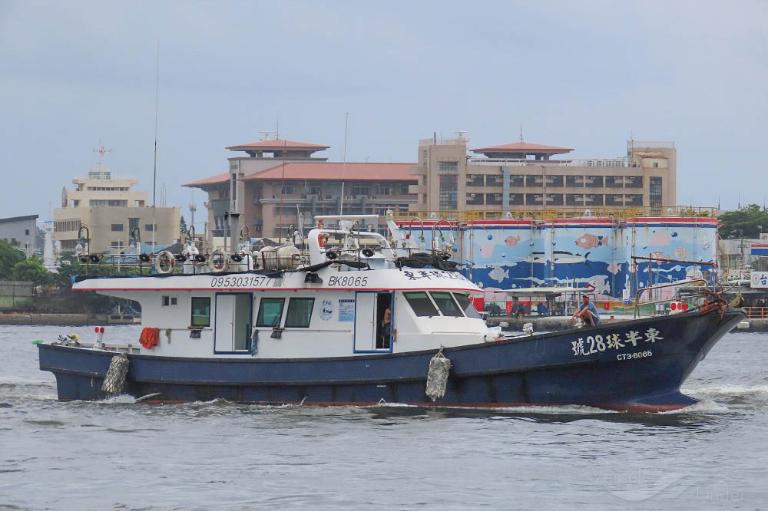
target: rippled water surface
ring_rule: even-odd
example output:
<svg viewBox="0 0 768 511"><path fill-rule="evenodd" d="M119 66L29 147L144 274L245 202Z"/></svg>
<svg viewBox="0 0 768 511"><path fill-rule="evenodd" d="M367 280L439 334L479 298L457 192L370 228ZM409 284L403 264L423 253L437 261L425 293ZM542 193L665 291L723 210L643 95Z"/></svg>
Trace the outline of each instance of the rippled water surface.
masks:
<svg viewBox="0 0 768 511"><path fill-rule="evenodd" d="M424 410L393 405L368 408L263 407L214 402L167 405L140 404L125 396L106 402L56 402L53 375L38 371L35 339L53 340L58 333L78 332L87 337L91 329L44 327L0 327L0 509L135 510L174 509L465 509L766 509L768 500L768 335L732 333L719 343L693 373L684 390L704 401L682 412L663 414L624 414L574 407L463 413ZM108 338L138 338L136 327L109 328Z"/></svg>

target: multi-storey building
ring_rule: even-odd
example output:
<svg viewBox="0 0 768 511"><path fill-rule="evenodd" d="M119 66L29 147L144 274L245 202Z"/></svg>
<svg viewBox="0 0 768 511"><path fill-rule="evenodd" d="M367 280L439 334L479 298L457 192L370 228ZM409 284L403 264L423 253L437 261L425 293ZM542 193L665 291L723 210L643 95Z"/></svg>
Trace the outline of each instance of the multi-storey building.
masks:
<svg viewBox="0 0 768 511"><path fill-rule="evenodd" d="M405 213L416 197L407 190L418 181L411 173L414 163L329 162L325 158L313 156L315 152L326 150L328 146L283 140L263 140L253 143L226 147L230 151L247 153L229 158L229 171L183 185L198 188L208 193L208 234L212 237L229 237L232 218L236 218L237 225L252 237L276 237L290 234L289 227L297 228L300 219L307 228L311 226L315 215L340 214L383 214L388 210Z"/></svg>
<svg viewBox="0 0 768 511"><path fill-rule="evenodd" d="M656 214L676 204L676 150L672 143L628 141L626 157L602 159L556 159L552 157L572 152L571 148L519 142L471 149L475 156L468 156L466 139L439 140L435 138L420 141L418 164L415 171L420 182L410 189L419 196L411 210L415 212L444 212L448 215L469 211L484 212L498 211L589 210L596 215L611 209L642 208Z"/></svg>
<svg viewBox="0 0 768 511"><path fill-rule="evenodd" d="M90 253L118 253L139 242L149 250L172 243L179 238L180 209L175 207L153 207L148 204L148 193L133 190L138 181L130 178L113 179L111 173L101 162L85 176L73 179L74 189L62 191L61 207L54 210L54 224L53 239L59 242L62 252L73 252L79 243L88 240ZM105 151L100 149L102 157Z"/></svg>
<svg viewBox="0 0 768 511"><path fill-rule="evenodd" d="M39 255L42 251L42 237L37 226L38 215L27 215L0 219L0 239L4 240L23 251L27 257L34 255Z"/></svg>

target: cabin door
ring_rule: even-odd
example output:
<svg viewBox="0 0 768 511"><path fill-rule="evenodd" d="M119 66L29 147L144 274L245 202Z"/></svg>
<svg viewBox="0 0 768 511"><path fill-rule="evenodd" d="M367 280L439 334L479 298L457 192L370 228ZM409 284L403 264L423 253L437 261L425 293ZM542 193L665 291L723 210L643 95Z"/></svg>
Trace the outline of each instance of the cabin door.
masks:
<svg viewBox="0 0 768 511"><path fill-rule="evenodd" d="M248 352L250 348L250 340L252 320L252 295L248 293L231 293L223 294L216 294L214 353Z"/></svg>
<svg viewBox="0 0 768 511"><path fill-rule="evenodd" d="M383 324L386 312L390 311L387 319L391 322L392 317L391 313L392 293L384 292L357 292L356 297L354 343L354 352L366 352L391 351L391 324Z"/></svg>

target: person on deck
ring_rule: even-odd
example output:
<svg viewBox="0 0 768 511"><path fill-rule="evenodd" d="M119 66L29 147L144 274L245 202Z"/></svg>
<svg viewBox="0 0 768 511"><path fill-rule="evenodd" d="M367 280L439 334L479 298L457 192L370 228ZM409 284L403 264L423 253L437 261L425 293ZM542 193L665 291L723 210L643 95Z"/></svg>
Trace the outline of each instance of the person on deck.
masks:
<svg viewBox="0 0 768 511"><path fill-rule="evenodd" d="M390 341L392 332L391 325L391 310L388 306L384 311L382 320L380 326L380 334L377 346L378 349L385 349L390 347Z"/></svg>
<svg viewBox="0 0 768 511"><path fill-rule="evenodd" d="M593 303L591 303L588 295L582 295L582 304L581 304L578 311L573 315L572 319L581 318L586 326L598 326L600 319L597 309Z"/></svg>

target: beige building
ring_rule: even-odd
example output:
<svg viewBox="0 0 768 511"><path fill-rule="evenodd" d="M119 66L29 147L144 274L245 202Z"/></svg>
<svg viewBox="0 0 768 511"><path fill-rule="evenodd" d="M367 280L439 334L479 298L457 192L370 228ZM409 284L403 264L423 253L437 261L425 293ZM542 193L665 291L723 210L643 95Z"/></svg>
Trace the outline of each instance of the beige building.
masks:
<svg viewBox="0 0 768 511"><path fill-rule="evenodd" d="M179 238L180 209L173 207L151 207L148 203L148 193L132 190L138 180L128 178L114 179L101 162L86 176L73 179L74 189L62 191L61 207L54 210L54 226L53 239L59 242L61 252L73 252L82 240L89 239L89 253L120 253L139 241L145 252L153 250L152 241L158 248L170 244Z"/></svg>
<svg viewBox="0 0 768 511"><path fill-rule="evenodd" d="M522 142L471 149L472 156L468 155L466 139L439 140L435 138L420 141L418 164L415 171L420 183L410 188L419 197L410 210L417 213L438 212L449 216L458 212L475 212L508 211L517 212L551 210L590 210L593 214L608 213L615 209L643 209L654 215L676 205L676 150L673 143L628 141L626 157L599 159L573 159L552 157L569 153L574 149Z"/></svg>
<svg viewBox="0 0 768 511"><path fill-rule="evenodd" d="M285 140L263 140L251 143L227 147L231 152L242 153L228 158L229 171L188 183L183 186L199 188L207 193L208 223L207 232L209 237L226 237L231 235L230 224L252 237L276 237L288 235L298 228L300 215L304 228L310 228L316 215L340 214L385 214L387 210L406 213L416 197L407 190L418 181L411 173L414 167L413 163L332 162L313 154L325 150L328 146Z"/></svg>

